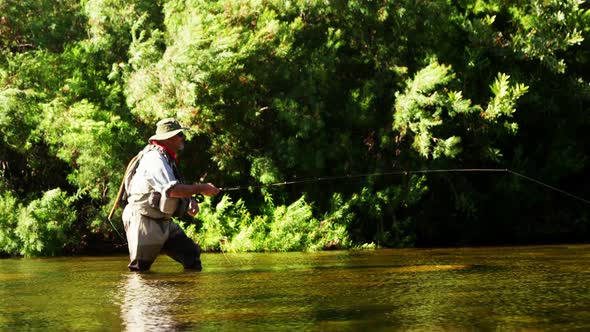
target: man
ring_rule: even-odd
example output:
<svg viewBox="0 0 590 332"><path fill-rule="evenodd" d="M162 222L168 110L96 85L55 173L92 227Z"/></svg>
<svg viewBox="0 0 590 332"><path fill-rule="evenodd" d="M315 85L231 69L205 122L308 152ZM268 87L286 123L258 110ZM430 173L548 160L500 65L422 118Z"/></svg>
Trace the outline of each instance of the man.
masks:
<svg viewBox="0 0 590 332"><path fill-rule="evenodd" d="M198 205L193 195L199 194L208 195L217 195L220 190L210 183L204 184L199 183L189 184L183 184L177 167L177 153L183 149L185 137L183 131L188 129L180 125L178 121L173 118L162 119L157 124L156 134L149 138L149 143L139 155L139 161L134 171L128 171L125 180L125 190L129 199L122 216L127 238L130 258L129 269L133 271L142 271L149 270L153 262L162 251L177 261L183 264L184 268L198 271L202 269L200 258L201 248L189 238L179 226L171 220L172 216L178 216L186 213L194 217L198 211Z"/></svg>

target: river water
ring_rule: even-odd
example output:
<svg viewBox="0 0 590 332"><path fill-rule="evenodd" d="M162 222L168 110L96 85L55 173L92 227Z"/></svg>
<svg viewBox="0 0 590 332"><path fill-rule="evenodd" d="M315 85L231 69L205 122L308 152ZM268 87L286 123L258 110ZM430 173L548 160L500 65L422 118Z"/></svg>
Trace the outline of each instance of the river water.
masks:
<svg viewBox="0 0 590 332"><path fill-rule="evenodd" d="M0 330L7 331L226 331L392 331L487 331L491 330L574 331L590 331L590 245L558 246L340 251L305 253L203 254L203 272L185 272L179 264L165 256L160 256L148 274L126 272L127 257L79 257L36 259L0 259Z"/></svg>

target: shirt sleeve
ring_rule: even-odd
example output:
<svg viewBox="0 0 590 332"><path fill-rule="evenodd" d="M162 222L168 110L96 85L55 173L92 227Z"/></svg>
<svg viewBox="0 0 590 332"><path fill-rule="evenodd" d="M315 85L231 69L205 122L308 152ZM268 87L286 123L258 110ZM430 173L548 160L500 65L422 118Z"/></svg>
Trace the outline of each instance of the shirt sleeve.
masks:
<svg viewBox="0 0 590 332"><path fill-rule="evenodd" d="M164 195L168 196L168 190L179 182L177 178L176 178L172 169L165 158L158 151L150 151L144 155L138 168L136 175L140 174L154 190Z"/></svg>

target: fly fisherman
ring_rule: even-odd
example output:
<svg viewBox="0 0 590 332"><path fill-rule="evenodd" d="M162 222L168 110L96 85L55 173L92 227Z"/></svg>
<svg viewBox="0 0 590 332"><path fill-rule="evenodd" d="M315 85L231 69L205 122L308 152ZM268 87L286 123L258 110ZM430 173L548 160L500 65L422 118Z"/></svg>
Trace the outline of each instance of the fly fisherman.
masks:
<svg viewBox="0 0 590 332"><path fill-rule="evenodd" d="M184 268L198 271L202 269L200 257L201 248L186 235L179 225L172 221L171 217L186 214L194 217L199 210L197 202L193 196L197 194L210 195L217 195L220 190L210 183L205 183L183 184L177 166L177 153L183 149L185 138L183 131L189 129L181 126L179 122L172 118L162 119L157 124L156 134L149 138L149 143L137 157L131 162L124 179L124 189L127 202L122 217L126 233L130 258L129 269L133 271L142 271L149 270L153 262L161 252L183 264Z"/></svg>

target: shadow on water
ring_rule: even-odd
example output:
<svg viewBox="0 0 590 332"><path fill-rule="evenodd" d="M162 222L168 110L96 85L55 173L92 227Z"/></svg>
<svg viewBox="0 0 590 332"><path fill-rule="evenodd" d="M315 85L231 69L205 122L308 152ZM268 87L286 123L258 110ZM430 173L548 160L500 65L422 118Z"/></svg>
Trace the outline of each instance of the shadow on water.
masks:
<svg viewBox="0 0 590 332"><path fill-rule="evenodd" d="M164 256L158 258L150 273L131 273L126 270L127 257L87 257L44 259L0 259L0 330L124 330L128 331L309 330L406 330L421 331L444 330L590 330L590 246L545 246L547 247L425 249L255 254L207 254L203 256L204 272L184 272L179 264Z"/></svg>

